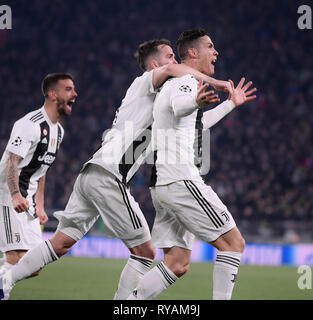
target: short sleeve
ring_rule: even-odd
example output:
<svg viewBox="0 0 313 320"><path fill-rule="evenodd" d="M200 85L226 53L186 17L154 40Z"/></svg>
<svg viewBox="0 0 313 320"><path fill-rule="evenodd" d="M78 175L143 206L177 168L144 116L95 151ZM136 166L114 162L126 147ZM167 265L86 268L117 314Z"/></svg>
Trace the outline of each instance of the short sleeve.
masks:
<svg viewBox="0 0 313 320"><path fill-rule="evenodd" d="M142 75L142 76L137 79L140 79L140 84L138 89L140 90L141 94L141 95L145 95L154 94L158 91L154 89L153 82L153 74L154 70L150 70L152 71L144 72Z"/></svg>
<svg viewBox="0 0 313 320"><path fill-rule="evenodd" d="M6 150L10 152L25 158L32 144L36 142L39 136L39 132L38 128L27 119L20 119L14 124Z"/></svg>
<svg viewBox="0 0 313 320"><path fill-rule="evenodd" d="M172 104L172 99L176 97L186 95L196 98L197 94L197 80L193 77L191 75L187 75L182 77L172 79L171 82L171 87L172 85L171 92L170 101Z"/></svg>

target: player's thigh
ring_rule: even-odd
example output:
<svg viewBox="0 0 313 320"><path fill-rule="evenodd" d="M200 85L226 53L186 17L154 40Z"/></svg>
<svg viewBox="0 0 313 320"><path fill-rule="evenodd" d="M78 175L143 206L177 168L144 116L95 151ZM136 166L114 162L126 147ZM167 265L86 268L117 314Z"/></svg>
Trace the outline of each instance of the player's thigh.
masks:
<svg viewBox="0 0 313 320"><path fill-rule="evenodd" d="M142 244L150 240L151 238L149 227L143 214L138 204L132 196L128 187L117 179L111 174L99 166L92 165L88 171L88 178L85 179L84 192L85 196L88 198L99 213L103 221L105 233L108 237L113 237L120 238L128 248L132 248Z"/></svg>
<svg viewBox="0 0 313 320"><path fill-rule="evenodd" d="M59 231L76 241L80 240L90 229L98 218L99 214L97 210L90 199L87 198L85 193L83 190L85 182L84 179L84 175L80 174L77 178L74 185L73 190L71 194L68 202L64 210L60 211L54 212L54 216L59 220L57 231Z"/></svg>
<svg viewBox="0 0 313 320"><path fill-rule="evenodd" d="M173 183L168 186L167 190L161 188L160 193L162 197L167 204L170 205L176 217L185 228L201 239L208 242L214 241L223 234L232 229L236 225L230 213L211 187L203 183L185 180Z"/></svg>
<svg viewBox="0 0 313 320"><path fill-rule="evenodd" d="M194 240L194 236L191 232L187 230L183 224L181 224L172 210L171 206L162 201L162 192L161 194L157 191L161 188L167 189L166 185L165 187L159 187L151 188L151 196L152 200L156 213L156 214L152 230L152 243L153 247L160 248L171 248L175 246L183 248L191 251Z"/></svg>

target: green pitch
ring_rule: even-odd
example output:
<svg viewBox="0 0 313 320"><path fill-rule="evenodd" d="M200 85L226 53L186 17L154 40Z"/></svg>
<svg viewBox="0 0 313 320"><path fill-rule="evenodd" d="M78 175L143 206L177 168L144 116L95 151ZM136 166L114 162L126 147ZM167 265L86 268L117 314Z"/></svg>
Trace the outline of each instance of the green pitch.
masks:
<svg viewBox="0 0 313 320"><path fill-rule="evenodd" d="M83 300L112 300L120 275L126 260L97 258L82 258L66 256L60 260L47 266L38 277L20 281L11 292L11 300ZM297 267L278 267L241 265L240 267L236 285L233 292L233 300L282 300L313 299L313 289L300 290L297 285L298 278ZM201 300L212 299L212 277L213 263L192 263L187 274L166 291L161 294L157 299L168 300Z"/></svg>

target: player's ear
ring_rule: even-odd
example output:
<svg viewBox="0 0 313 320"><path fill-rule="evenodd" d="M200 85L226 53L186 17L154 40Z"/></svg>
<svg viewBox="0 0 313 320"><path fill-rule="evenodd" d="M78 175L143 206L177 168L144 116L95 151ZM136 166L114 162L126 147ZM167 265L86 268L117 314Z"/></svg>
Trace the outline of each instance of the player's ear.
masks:
<svg viewBox="0 0 313 320"><path fill-rule="evenodd" d="M55 90L52 89L48 91L48 98L51 100L56 100L57 96L57 94Z"/></svg>
<svg viewBox="0 0 313 320"><path fill-rule="evenodd" d="M199 51L195 48L191 47L192 48L188 48L187 53L190 58L197 58L198 52Z"/></svg>
<svg viewBox="0 0 313 320"><path fill-rule="evenodd" d="M156 59L151 59L149 63L151 68L154 68L152 69L159 67L159 65Z"/></svg>

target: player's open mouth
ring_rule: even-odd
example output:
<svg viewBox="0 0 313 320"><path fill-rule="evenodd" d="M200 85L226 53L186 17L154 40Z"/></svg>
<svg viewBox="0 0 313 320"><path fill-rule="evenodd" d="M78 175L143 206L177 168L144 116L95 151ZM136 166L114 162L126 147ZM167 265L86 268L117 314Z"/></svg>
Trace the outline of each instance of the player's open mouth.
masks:
<svg viewBox="0 0 313 320"><path fill-rule="evenodd" d="M71 100L73 101L68 101L67 106L72 107L73 103L74 105L75 100Z"/></svg>
<svg viewBox="0 0 313 320"><path fill-rule="evenodd" d="M217 61L217 59L213 59L211 62L212 65L214 66Z"/></svg>

